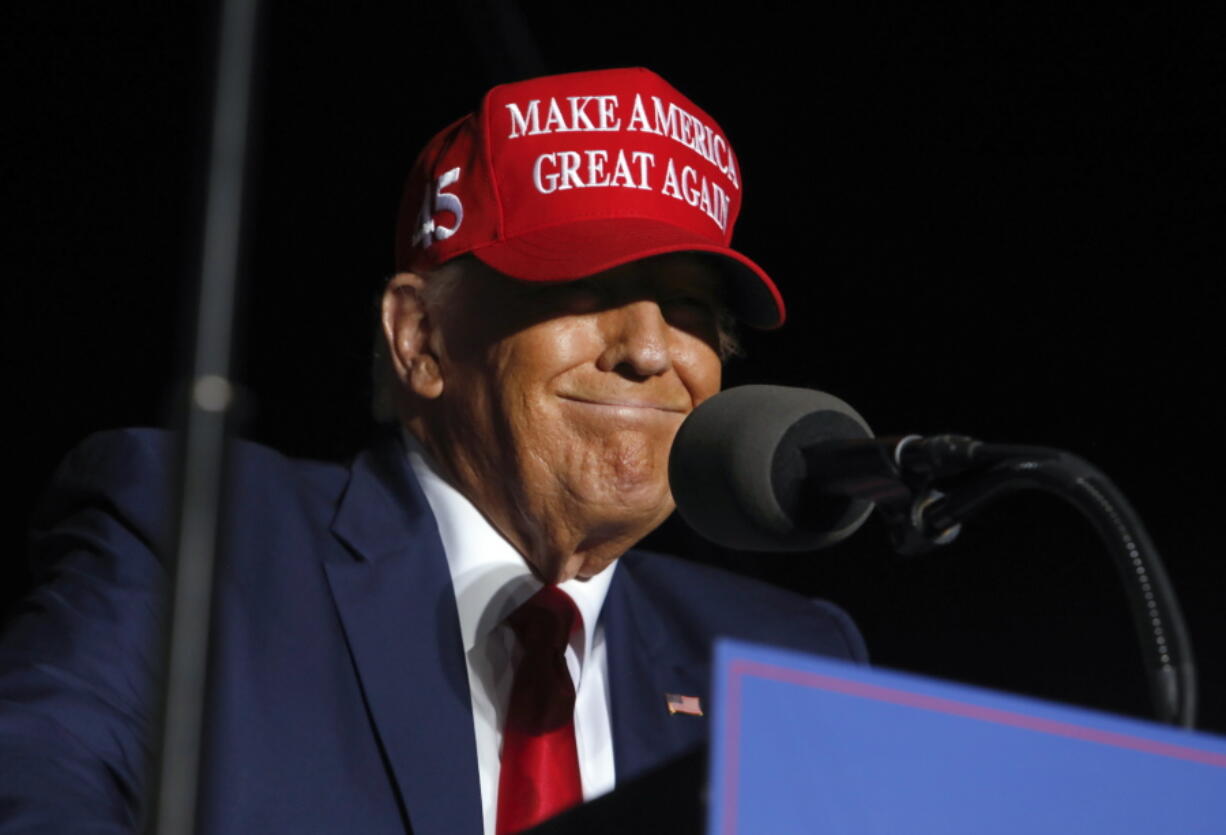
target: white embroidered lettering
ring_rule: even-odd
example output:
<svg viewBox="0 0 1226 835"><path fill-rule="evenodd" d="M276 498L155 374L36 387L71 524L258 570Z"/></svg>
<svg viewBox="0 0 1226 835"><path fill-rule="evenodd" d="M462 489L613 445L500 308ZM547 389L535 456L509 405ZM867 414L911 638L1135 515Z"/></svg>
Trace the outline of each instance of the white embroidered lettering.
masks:
<svg viewBox="0 0 1226 835"><path fill-rule="evenodd" d="M460 228L464 215L462 202L457 195L444 191L445 188L456 183L459 179L461 171L460 167L454 167L436 178L435 188L424 195L418 218L418 225L411 240L413 246L421 245L428 247L436 241L448 239ZM440 212L450 212L454 217L454 224L450 227L437 223L434 219L434 215Z"/></svg>
<svg viewBox="0 0 1226 835"><path fill-rule="evenodd" d="M556 99L552 98L549 101L548 114L546 118L542 133L548 133L556 131L561 132L565 132L569 130Z"/></svg>
<svg viewBox="0 0 1226 835"><path fill-rule="evenodd" d="M636 93L632 109L631 116L627 127L627 131L633 131L637 130L649 133L655 132L651 127L647 119L642 100L640 95Z"/></svg>
<svg viewBox="0 0 1226 835"><path fill-rule="evenodd" d="M662 188L661 193L671 196L679 200L684 199L679 189L678 178L676 172L674 162L670 156L668 163Z"/></svg>
<svg viewBox="0 0 1226 835"><path fill-rule="evenodd" d="M691 167L687 165L683 167L681 174L681 187L683 191L686 202L692 206L698 206L699 202L699 193L695 186L690 184L690 180L697 180L697 172Z"/></svg>
<svg viewBox="0 0 1226 835"><path fill-rule="evenodd" d="M712 204L713 212L708 212L712 218L723 231L727 231L728 214L730 199L726 192L716 183L710 183L712 194Z"/></svg>
<svg viewBox="0 0 1226 835"><path fill-rule="evenodd" d="M523 135L540 133L539 116L539 100L534 99L529 102L526 114L520 110L516 103L507 103L506 107L509 113L511 121L511 128L508 138L516 138Z"/></svg>
<svg viewBox="0 0 1226 835"><path fill-rule="evenodd" d="M616 117L616 108L618 104L618 97L614 95L603 95L594 97L598 104L598 130L605 131L615 131L621 129L621 120Z"/></svg>
<svg viewBox="0 0 1226 835"><path fill-rule="evenodd" d="M587 157L587 180L584 187L601 187L610 185L610 176L604 171L604 165L608 158L607 150L588 150L584 152Z"/></svg>
<svg viewBox="0 0 1226 835"><path fill-rule="evenodd" d="M585 184L579 179L578 172L581 161L580 153L573 151L562 151L557 154L559 161L559 182L556 190L568 190L572 188L583 188Z"/></svg>
<svg viewBox="0 0 1226 835"><path fill-rule="evenodd" d="M661 135L667 135L680 142L677 132L677 114L679 110L672 102L666 109L658 96L652 96L655 118L654 133Z"/></svg>
<svg viewBox="0 0 1226 835"><path fill-rule="evenodd" d="M572 96L567 98L570 103L570 127L565 130L571 131L595 131L595 127L585 110L594 98L589 96Z"/></svg>
<svg viewBox="0 0 1226 835"><path fill-rule="evenodd" d="M635 187L636 185L624 152L619 150L617 157L614 164L614 170L608 184L612 186L629 187Z"/></svg>
<svg viewBox="0 0 1226 835"><path fill-rule="evenodd" d="M557 173L549 173L542 175L543 164L547 162L552 166L556 166L556 156L550 152L537 157L533 169L533 181L536 188L541 194L549 194L556 190L558 177Z"/></svg>
<svg viewBox="0 0 1226 835"><path fill-rule="evenodd" d="M640 176L640 181L637 187L642 190L652 190L647 175L649 165L654 167L655 161L654 154L647 152L637 151L632 153L632 159L639 164Z"/></svg>

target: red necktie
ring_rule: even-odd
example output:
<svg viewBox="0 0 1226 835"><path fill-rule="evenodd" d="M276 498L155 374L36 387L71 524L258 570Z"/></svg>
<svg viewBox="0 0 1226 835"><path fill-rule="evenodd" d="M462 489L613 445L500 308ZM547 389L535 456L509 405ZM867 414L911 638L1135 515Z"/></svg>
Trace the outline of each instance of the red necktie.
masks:
<svg viewBox="0 0 1226 835"><path fill-rule="evenodd" d="M524 653L515 672L508 713L503 732L496 835L508 835L530 827L582 801L582 790L574 728L575 689L564 656L569 637L580 615L570 597L555 586L545 586L506 619L518 638Z"/></svg>

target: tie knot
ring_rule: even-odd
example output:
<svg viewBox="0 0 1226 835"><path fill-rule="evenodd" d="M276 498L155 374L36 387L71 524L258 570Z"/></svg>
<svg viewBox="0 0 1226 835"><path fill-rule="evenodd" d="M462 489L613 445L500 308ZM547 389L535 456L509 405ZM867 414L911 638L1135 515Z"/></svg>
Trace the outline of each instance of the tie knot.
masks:
<svg viewBox="0 0 1226 835"><path fill-rule="evenodd" d="M579 616L578 610L570 596L556 586L546 585L513 612L507 620L526 652L547 651L560 654L564 651Z"/></svg>

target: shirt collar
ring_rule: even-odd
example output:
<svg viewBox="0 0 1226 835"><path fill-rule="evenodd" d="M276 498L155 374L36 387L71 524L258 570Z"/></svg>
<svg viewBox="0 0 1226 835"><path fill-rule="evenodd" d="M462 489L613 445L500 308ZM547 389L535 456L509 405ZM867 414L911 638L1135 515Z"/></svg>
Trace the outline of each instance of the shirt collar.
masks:
<svg viewBox="0 0 1226 835"><path fill-rule="evenodd" d="M470 651L492 631L512 612L544 585L535 576L522 556L463 494L443 478L418 440L407 431L401 430L408 461L424 493L436 520L453 583L465 652ZM572 579L558 584L573 600L581 616L581 635L576 650L581 665L590 654L596 624L617 564L615 560L609 567L588 580Z"/></svg>

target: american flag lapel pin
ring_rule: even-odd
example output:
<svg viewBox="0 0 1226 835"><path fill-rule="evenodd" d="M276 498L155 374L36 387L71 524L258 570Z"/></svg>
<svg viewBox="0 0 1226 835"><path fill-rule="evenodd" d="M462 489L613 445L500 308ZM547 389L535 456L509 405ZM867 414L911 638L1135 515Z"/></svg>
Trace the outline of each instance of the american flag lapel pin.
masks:
<svg viewBox="0 0 1226 835"><path fill-rule="evenodd" d="M697 716L704 716L699 697L679 694L666 693L665 696L668 709L670 714L683 714Z"/></svg>

